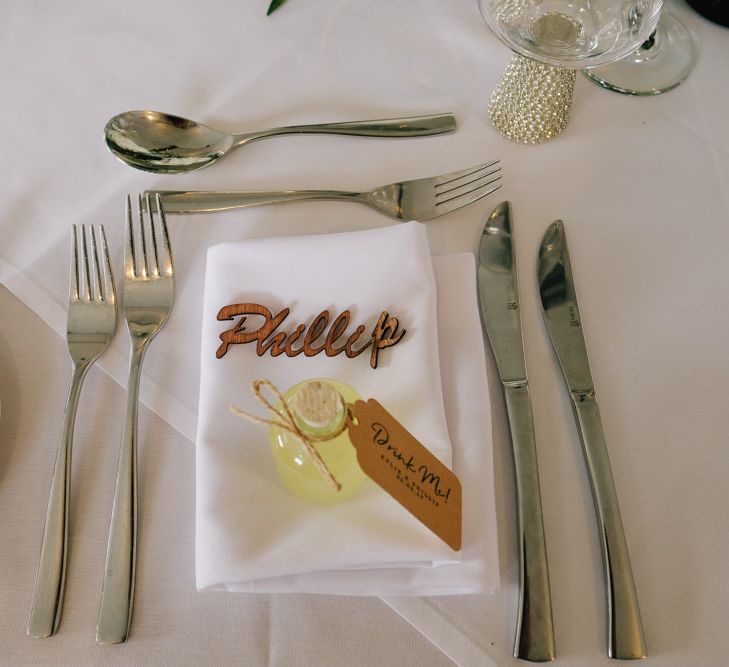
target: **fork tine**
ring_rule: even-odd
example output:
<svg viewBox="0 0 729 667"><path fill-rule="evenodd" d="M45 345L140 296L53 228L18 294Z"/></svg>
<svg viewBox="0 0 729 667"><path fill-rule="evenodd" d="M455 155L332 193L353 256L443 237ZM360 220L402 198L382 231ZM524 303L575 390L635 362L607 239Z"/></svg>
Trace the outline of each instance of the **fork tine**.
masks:
<svg viewBox="0 0 729 667"><path fill-rule="evenodd" d="M91 252L93 267L90 284L92 288L91 300L99 303L103 300L101 275L97 244L96 233L93 224L88 228L90 229L91 243Z"/></svg>
<svg viewBox="0 0 729 667"><path fill-rule="evenodd" d="M132 212L131 197L127 194L126 209L126 217L127 221L125 239L124 268L125 278L130 279L134 278L136 274L136 259L134 241L133 220Z"/></svg>
<svg viewBox="0 0 729 667"><path fill-rule="evenodd" d="M79 299L89 302L93 299L91 295L92 289L88 253L87 232L86 225L81 224L81 247L82 251L81 256L80 286Z"/></svg>
<svg viewBox="0 0 729 667"><path fill-rule="evenodd" d="M436 204L438 215L442 215L459 209L477 201L491 194L497 190L503 185L499 181L503 178L499 175L485 183L470 191L456 196L442 202ZM495 183L499 183L493 187L488 187Z"/></svg>
<svg viewBox="0 0 729 667"><path fill-rule="evenodd" d="M137 275L145 278L149 276L148 268L146 242L145 227L145 223L142 206L142 199L141 195L138 195L138 203L139 223L141 247L141 253L139 271ZM153 225L152 213L150 211L151 224Z"/></svg>
<svg viewBox="0 0 729 667"><path fill-rule="evenodd" d="M455 179L449 183L450 187L446 187L446 184L434 187L435 193L435 197L441 201L447 201L462 194L465 194L480 186L476 185L470 189L448 197L447 195L478 183L484 179L501 171L500 165L483 173L479 170L478 175L473 175L473 179L469 176L469 180L463 180L466 176L459 179Z"/></svg>
<svg viewBox="0 0 729 667"><path fill-rule="evenodd" d="M460 170L441 175L434 179L435 187L439 187L444 185L448 185L454 181L464 177L474 175L478 172L496 165L501 161L498 160L494 160L489 162L476 165Z"/></svg>
<svg viewBox="0 0 729 667"><path fill-rule="evenodd" d="M172 276L173 272L172 258L166 218L163 208L160 193L155 193L155 204L160 217L162 233L162 273L166 276Z"/></svg>
<svg viewBox="0 0 729 667"><path fill-rule="evenodd" d="M77 227L74 223L72 226L72 249L70 265L70 301L79 301L79 278L78 237Z"/></svg>
<svg viewBox="0 0 729 667"><path fill-rule="evenodd" d="M145 202L147 215L151 232L151 255L150 255L152 267L151 268L151 274L154 278L159 276L159 260L157 247L157 243L154 214L151 205L149 194L145 194Z"/></svg>
<svg viewBox="0 0 729 667"><path fill-rule="evenodd" d="M110 304L114 304L116 299L112 272L106 235L104 226L101 224L98 226L103 258L102 263L103 289L103 300Z"/></svg>

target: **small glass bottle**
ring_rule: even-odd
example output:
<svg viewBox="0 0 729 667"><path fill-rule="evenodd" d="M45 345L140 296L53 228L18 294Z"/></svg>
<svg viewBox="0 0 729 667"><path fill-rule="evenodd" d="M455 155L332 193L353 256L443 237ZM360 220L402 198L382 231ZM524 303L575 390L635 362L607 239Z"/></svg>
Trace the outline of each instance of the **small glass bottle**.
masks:
<svg viewBox="0 0 729 667"><path fill-rule="evenodd" d="M357 461L356 451L350 440L346 426L346 405L362 399L353 388L339 381L328 379L316 379L302 382L292 387L282 395L299 429L305 434L314 438L313 445L331 473L341 486L339 492L335 489L313 460L304 443L292 433L274 425L270 426L268 433L271 450L279 474L286 487L295 495L309 502L321 505L333 504L351 497L358 489L366 477Z"/></svg>

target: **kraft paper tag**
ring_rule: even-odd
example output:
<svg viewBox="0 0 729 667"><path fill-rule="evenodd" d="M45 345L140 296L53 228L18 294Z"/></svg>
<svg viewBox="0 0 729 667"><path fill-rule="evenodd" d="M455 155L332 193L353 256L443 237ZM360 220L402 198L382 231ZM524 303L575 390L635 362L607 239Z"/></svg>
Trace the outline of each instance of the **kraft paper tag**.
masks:
<svg viewBox="0 0 729 667"><path fill-rule="evenodd" d="M356 449L358 462L363 471L383 489L453 549L460 550L462 539L462 491L459 479L374 399L369 399L366 403L362 400L348 406L347 426L351 441Z"/></svg>

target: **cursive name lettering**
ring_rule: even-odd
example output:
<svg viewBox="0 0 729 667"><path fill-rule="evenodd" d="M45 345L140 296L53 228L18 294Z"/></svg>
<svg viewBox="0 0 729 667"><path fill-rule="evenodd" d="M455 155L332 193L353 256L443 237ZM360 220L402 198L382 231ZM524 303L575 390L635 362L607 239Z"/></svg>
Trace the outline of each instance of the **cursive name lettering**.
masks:
<svg viewBox="0 0 729 667"><path fill-rule="evenodd" d="M221 358L226 354L230 345L256 342L256 354L261 357L268 352L274 357L282 355L293 357L303 354L309 358L323 352L330 357L342 353L352 359L371 347L370 364L373 369L377 368L380 351L399 343L406 331L399 329L399 320L383 310L368 339L357 347L357 343L366 329L365 325L358 325L342 344L341 342L349 325L351 317L349 310L342 312L329 325L330 313L326 310L319 313L309 325L299 324L292 332L277 331L289 314L290 308L285 308L274 315L267 307L253 303L231 304L221 308L217 315L218 321L229 321L239 318L234 326L219 335L221 343L216 352L216 357ZM246 325L251 316L263 318L260 326L251 328ZM303 342L299 342L303 335Z"/></svg>

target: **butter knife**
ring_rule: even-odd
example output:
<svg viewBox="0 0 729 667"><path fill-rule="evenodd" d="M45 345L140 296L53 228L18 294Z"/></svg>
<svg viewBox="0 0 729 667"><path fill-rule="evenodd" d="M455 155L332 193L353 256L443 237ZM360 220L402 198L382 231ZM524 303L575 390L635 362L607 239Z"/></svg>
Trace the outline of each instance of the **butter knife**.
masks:
<svg viewBox="0 0 729 667"><path fill-rule="evenodd" d="M519 602L514 651L515 657L532 661L550 661L555 655L551 602L533 421L524 354L510 204L502 201L488 217L480 242L478 264L478 290L482 319L495 356L504 393L511 435L516 481L517 524L519 556Z"/></svg>
<svg viewBox="0 0 729 667"><path fill-rule="evenodd" d="M638 659L646 656L645 641L632 572L602 426L587 354L576 296L563 221L556 221L550 225L545 234L539 251L538 272L539 289L545 323L567 384L580 435L595 507L601 544L607 604L608 636L608 657L620 659Z"/></svg>

